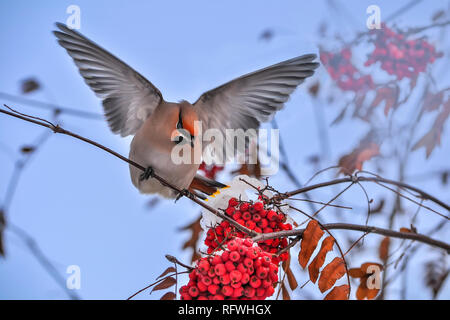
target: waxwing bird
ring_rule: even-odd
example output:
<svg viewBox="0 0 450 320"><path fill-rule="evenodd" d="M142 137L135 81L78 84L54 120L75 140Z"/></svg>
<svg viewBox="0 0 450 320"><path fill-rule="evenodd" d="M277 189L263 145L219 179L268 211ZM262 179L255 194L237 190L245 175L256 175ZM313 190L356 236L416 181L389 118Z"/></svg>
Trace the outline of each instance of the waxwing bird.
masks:
<svg viewBox="0 0 450 320"><path fill-rule="evenodd" d="M226 129L258 129L261 122L269 121L278 110L282 109L292 92L308 77L312 76L319 64L315 61L317 55L309 54L287 60L240 77L205 93L193 104L184 100L178 103L165 101L160 91L149 81L122 61L76 31L68 28L60 23L56 23L58 31L53 31L60 45L65 48L74 61L85 81L102 101L105 116L112 132L123 136L134 135L130 148L129 159L149 168L144 173L130 165L130 173L133 184L143 193L156 193L171 198L178 196L172 190L164 186L155 179L149 179L154 172L180 189L199 190L205 193L210 193L215 189L224 185L196 174L200 164L195 162L176 164L171 158L171 149L183 142L189 142L188 146L194 150L207 148L208 144L202 143L194 127L196 120L201 122L203 131L210 129L217 129L224 133Z"/></svg>

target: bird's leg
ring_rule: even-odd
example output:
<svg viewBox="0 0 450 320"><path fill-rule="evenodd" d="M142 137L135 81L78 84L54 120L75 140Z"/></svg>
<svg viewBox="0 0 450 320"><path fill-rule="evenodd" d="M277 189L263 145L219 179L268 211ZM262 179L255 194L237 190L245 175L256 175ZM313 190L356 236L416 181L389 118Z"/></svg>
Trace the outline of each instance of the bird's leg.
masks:
<svg viewBox="0 0 450 320"><path fill-rule="evenodd" d="M140 181L147 180L152 177L154 177L154 169L150 166L148 166L145 170L140 176Z"/></svg>
<svg viewBox="0 0 450 320"><path fill-rule="evenodd" d="M195 195L187 189L182 189L179 193L176 199L175 198L175 202L179 200L180 198L184 196L191 199L194 199Z"/></svg>

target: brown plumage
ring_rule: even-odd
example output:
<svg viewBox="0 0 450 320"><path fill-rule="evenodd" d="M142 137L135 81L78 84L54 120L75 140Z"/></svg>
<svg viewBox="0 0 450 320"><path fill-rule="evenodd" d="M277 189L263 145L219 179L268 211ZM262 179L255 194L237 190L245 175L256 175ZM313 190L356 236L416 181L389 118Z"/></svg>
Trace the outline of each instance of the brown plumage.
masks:
<svg viewBox="0 0 450 320"><path fill-rule="evenodd" d="M144 166L152 167L156 173L178 187L184 189L198 190L209 193L216 187L224 186L196 175L201 159L194 159L194 153L202 154L208 144L201 141L194 123L197 120L201 121L203 133L209 129L217 129L224 133L226 129L257 129L261 123L270 120L276 112L282 108L292 92L308 77L312 76L319 64L315 62L316 55L312 54L300 56L242 76L204 94L193 104L186 101L175 103L165 101L160 91L149 81L126 64L79 33L68 28L64 24L57 23L58 31L53 31L59 42L73 59L85 81L102 101L105 115L112 132L123 136L134 135L130 148L129 158ZM142 172L130 166L131 181L142 193L158 193L165 197L176 197L174 193L154 179L140 179ZM174 146L190 139L192 151L191 164L174 163L171 154Z"/></svg>

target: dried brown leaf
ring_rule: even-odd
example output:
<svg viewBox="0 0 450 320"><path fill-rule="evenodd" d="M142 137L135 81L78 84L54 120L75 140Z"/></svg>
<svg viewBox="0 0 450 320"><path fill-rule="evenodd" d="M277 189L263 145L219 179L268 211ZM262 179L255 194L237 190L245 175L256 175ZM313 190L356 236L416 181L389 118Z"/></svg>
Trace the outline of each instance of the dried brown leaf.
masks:
<svg viewBox="0 0 450 320"><path fill-rule="evenodd" d="M333 288L326 296L324 299L325 300L348 300L349 290L349 285L345 284L345 285L338 286Z"/></svg>
<svg viewBox="0 0 450 320"><path fill-rule="evenodd" d="M389 237L385 237L381 242L379 248L379 257L381 260L385 262L387 260L388 256L390 243L390 239Z"/></svg>
<svg viewBox="0 0 450 320"><path fill-rule="evenodd" d="M345 263L343 259L339 257L335 257L332 262L325 266L320 275L319 281L318 283L319 289L322 293L328 290L334 286L335 282L343 276L344 276L346 272Z"/></svg>
<svg viewBox="0 0 450 320"><path fill-rule="evenodd" d="M316 220L311 220L308 224L303 234L302 240L300 244L301 248L298 258L299 259L299 263L302 267L304 269L308 263L308 262L318 243L324 232L320 227Z"/></svg>
<svg viewBox="0 0 450 320"><path fill-rule="evenodd" d="M152 292L155 291L166 289L171 287L175 285L176 283L176 279L172 277L167 277L152 289Z"/></svg>
<svg viewBox="0 0 450 320"><path fill-rule="evenodd" d="M327 253L332 250L335 241L333 237L329 236L323 240L320 250L316 256L310 264L308 268L310 279L314 284L317 280L319 273L320 268L322 267L326 257Z"/></svg>
<svg viewBox="0 0 450 320"><path fill-rule="evenodd" d="M175 300L176 298L176 294L173 292L168 292L164 294L160 299L161 300Z"/></svg>
<svg viewBox="0 0 450 320"><path fill-rule="evenodd" d="M168 267L161 275L156 278L156 280L161 278L166 275L170 273L175 273L176 271L177 270L173 267Z"/></svg>

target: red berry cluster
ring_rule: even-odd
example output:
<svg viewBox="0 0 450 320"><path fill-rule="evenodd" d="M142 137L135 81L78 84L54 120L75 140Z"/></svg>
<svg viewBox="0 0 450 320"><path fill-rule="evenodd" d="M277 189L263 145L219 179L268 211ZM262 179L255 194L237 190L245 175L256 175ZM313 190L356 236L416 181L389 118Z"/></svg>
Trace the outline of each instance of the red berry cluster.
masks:
<svg viewBox="0 0 450 320"><path fill-rule="evenodd" d="M271 261L270 254L253 245L253 242L249 239L244 239L236 238L229 241L224 248L222 253L206 257L199 259L196 267L190 272L188 284L181 287L179 291L182 300L263 300L274 293L274 286L278 281L278 266Z"/></svg>
<svg viewBox="0 0 450 320"><path fill-rule="evenodd" d="M345 48L336 53L323 51L320 52L320 59L326 68L332 79L335 80L339 88L345 91L358 91L370 89L374 87L373 81L371 75L363 75L351 62L352 53L349 48Z"/></svg>
<svg viewBox="0 0 450 320"><path fill-rule="evenodd" d="M424 39L408 40L404 34L398 33L383 25L381 29L371 31L375 36L374 42L375 48L364 65L369 66L377 62L381 62L381 68L391 75L395 75L400 80L404 78L411 78L417 76L420 72L424 72L429 63L432 63L443 54L436 52L435 46L433 46Z"/></svg>
<svg viewBox="0 0 450 320"><path fill-rule="evenodd" d="M210 179L215 179L216 176L218 172L222 171L224 168L224 166L210 165L206 165L203 161L199 167L199 170L204 172L205 176Z"/></svg>
<svg viewBox="0 0 450 320"><path fill-rule="evenodd" d="M227 215L240 224L259 233L268 233L292 229L292 224L286 223L286 215L269 208L264 202L259 201L254 203L246 201L239 201L235 198L231 198L228 203L228 207L225 211ZM207 253L210 254L228 240L233 237L245 238L246 234L238 230L227 221L224 220L218 225L209 229L206 236L205 243L208 246ZM258 246L264 251L273 254L286 247L288 244L286 237L281 239L269 239L258 243ZM273 257L273 262L277 264L288 259L288 253L286 252L277 257Z"/></svg>

